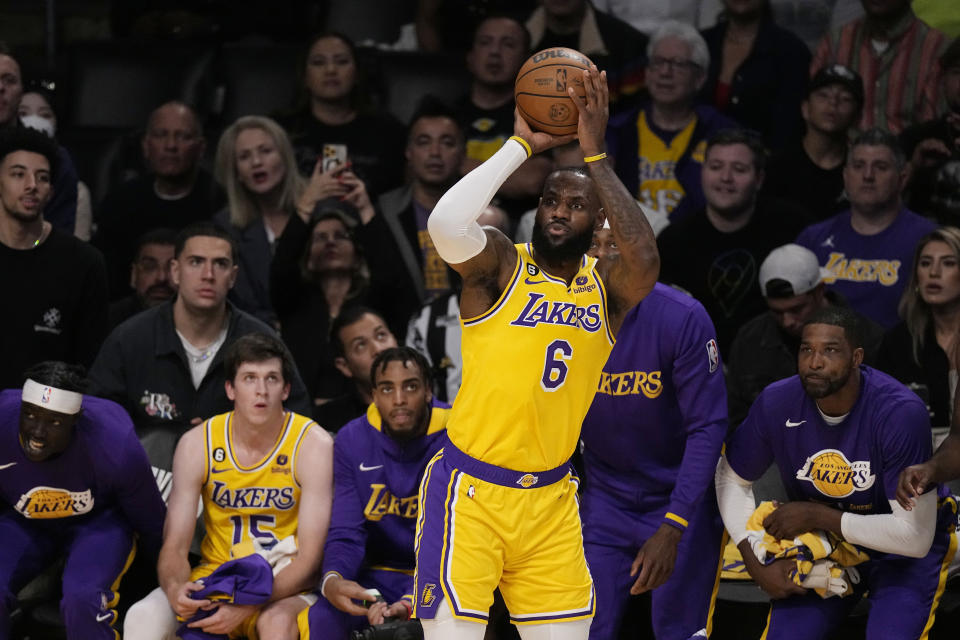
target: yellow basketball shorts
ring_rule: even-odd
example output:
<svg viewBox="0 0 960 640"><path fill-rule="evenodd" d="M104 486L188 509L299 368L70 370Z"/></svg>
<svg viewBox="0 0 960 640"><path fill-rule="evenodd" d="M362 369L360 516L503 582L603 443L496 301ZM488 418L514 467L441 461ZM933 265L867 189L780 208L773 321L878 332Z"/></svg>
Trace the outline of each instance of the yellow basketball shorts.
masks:
<svg viewBox="0 0 960 640"><path fill-rule="evenodd" d="M592 580L585 560L576 491L578 482L569 465L542 472L521 472L496 467L470 457L449 444L428 463L420 488L420 510L416 529L415 617L432 620L443 597L448 599L450 609L456 618L486 621L495 589L499 586L514 624L535 624L593 617L595 600Z"/></svg>

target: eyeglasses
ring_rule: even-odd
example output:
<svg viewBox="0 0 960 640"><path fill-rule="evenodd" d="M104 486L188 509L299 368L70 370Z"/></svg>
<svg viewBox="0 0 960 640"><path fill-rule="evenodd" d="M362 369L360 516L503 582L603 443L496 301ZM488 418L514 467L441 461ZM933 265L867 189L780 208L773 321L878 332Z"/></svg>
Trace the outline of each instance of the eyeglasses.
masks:
<svg viewBox="0 0 960 640"><path fill-rule="evenodd" d="M701 67L699 65L689 60L684 60L673 58L667 58L655 56L650 59L648 66L652 69L660 71L665 70L669 68L676 71L689 73Z"/></svg>

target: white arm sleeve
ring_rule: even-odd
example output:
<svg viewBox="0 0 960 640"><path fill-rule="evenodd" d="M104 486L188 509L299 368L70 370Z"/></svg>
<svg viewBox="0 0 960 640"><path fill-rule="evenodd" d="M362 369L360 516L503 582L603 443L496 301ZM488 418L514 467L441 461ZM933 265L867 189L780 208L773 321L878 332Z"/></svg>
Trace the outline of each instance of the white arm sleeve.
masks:
<svg viewBox="0 0 960 640"><path fill-rule="evenodd" d="M454 264L462 263L479 254L486 245L487 236L476 221L505 181L527 159L527 152L521 144L509 139L495 154L461 179L441 197L428 219L428 229L433 243L439 254L447 263Z"/></svg>
<svg viewBox="0 0 960 640"><path fill-rule="evenodd" d="M722 454L715 475L715 483L719 510L725 527L736 546L747 537L746 524L756 508L755 498L752 489L752 483L739 476L730 466L726 459Z"/></svg>
<svg viewBox="0 0 960 640"><path fill-rule="evenodd" d="M843 538L849 542L874 550L917 558L923 557L929 552L935 534L937 513L937 491L929 491L918 498L912 511L906 511L894 500L889 501L893 513L869 515L844 513L841 518L841 531Z"/></svg>

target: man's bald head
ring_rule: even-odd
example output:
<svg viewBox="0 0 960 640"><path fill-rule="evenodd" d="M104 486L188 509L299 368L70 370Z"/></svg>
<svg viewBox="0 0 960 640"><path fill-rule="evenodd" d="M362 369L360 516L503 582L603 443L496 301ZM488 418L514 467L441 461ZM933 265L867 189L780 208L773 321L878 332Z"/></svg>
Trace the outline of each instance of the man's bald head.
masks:
<svg viewBox="0 0 960 640"><path fill-rule="evenodd" d="M196 172L205 144L199 118L193 108L181 102L173 101L159 106L149 116L146 130L143 140L143 150L145 163L150 170L160 177L176 179Z"/></svg>

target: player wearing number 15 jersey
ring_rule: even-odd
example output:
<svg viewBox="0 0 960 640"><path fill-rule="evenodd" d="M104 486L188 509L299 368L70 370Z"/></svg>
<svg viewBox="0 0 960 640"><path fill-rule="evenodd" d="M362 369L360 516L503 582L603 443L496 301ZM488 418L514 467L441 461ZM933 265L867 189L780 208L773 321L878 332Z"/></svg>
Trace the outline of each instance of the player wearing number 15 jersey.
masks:
<svg viewBox="0 0 960 640"><path fill-rule="evenodd" d="M189 597L202 586L198 583L225 562L254 552L254 540L265 551L296 545L289 564L276 564L270 602L262 607L220 604L214 614L190 625L203 632L269 638L296 637L296 615L315 600L298 596L316 584L332 503L332 438L308 418L284 410L282 403L288 396L294 367L287 351L278 339L261 333L242 337L229 347L225 359L227 396L234 402L234 411L211 418L183 436L174 455L173 484L158 567L161 593L155 592L132 608L125 623L125 637L133 639L162 638L177 624L172 613L187 620L210 601ZM201 546L201 563L191 570L187 558L195 524L197 501L201 496L206 535Z"/></svg>
<svg viewBox="0 0 960 640"><path fill-rule="evenodd" d="M481 638L494 591L498 586L523 638L586 638L594 608L593 586L584 558L574 481L568 464L614 337L625 314L655 286L659 262L654 236L639 207L620 182L602 153L608 99L605 75L594 69L584 73L585 100L578 99L580 144L587 161L586 169L558 170L546 178L530 245L514 245L499 231L479 227L475 220L502 183L528 156L571 139L533 132L517 117L514 136L498 152L450 189L441 199L429 218L429 231L439 253L463 278L461 303L464 380L448 422L449 444L428 464L420 490L420 510L416 539L415 608L426 638ZM618 258L599 262L584 255L606 215L621 251Z"/></svg>

